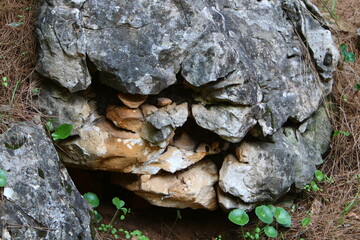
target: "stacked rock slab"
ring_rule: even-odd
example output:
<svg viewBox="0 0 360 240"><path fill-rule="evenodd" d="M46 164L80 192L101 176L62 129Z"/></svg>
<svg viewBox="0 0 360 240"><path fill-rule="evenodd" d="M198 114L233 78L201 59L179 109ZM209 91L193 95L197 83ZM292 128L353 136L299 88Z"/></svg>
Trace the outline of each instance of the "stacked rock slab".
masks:
<svg viewBox="0 0 360 240"><path fill-rule="evenodd" d="M239 207L248 210L259 203L276 201L293 186L300 188L310 180L329 140L331 128L324 110L318 110L325 97L329 94L332 84L332 74L338 62L339 54L324 23L313 16L320 16L315 6L305 0L260 1L244 0L233 1L219 0L209 2L197 0L164 1L62 0L49 0L42 3L38 31L40 43L39 72L69 91L65 93L60 87L48 86L41 92L40 101L46 113L59 116L59 123L72 123L74 127L73 137L69 140L61 142L62 158L68 165L137 175L131 184L121 179L124 175L120 173L114 181L140 195L155 205L215 209L217 200L224 209ZM204 186L197 188L191 185L191 181L183 181L183 189L208 189L218 194L204 194L210 198L206 200L188 196L185 190L181 191L168 182L183 175L198 168L196 181L203 182ZM117 91L117 96L105 104L89 93L100 94L90 81L104 84ZM192 124L217 135L216 141L197 138L195 132L187 127ZM222 162L222 167L214 172L211 161ZM171 86L174 96L164 94ZM110 99L111 93L100 97ZM105 109L105 113L100 112L98 105ZM184 96L184 92L190 92L192 96ZM204 161L207 167L199 167Z"/></svg>

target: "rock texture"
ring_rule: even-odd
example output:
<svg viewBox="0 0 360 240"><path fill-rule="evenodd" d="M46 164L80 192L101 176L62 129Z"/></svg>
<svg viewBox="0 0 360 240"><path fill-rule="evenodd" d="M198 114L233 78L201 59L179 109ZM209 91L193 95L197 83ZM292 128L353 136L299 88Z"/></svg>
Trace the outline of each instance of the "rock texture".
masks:
<svg viewBox="0 0 360 240"><path fill-rule="evenodd" d="M325 108L321 108L314 116L311 120L304 133L302 133L297 129L288 127L282 128L273 135L270 142L255 142L245 141L239 145L236 151L238 156L230 155L226 157L220 170L219 185L222 191L240 199L245 203L266 202L274 202L291 188L293 184L300 189L306 184L312 180L316 165L322 163L321 155L328 146L331 133L331 126L329 120L327 120Z"/></svg>
<svg viewBox="0 0 360 240"><path fill-rule="evenodd" d="M263 134L273 134L290 117L302 121L310 116L317 108L322 98L330 91L332 73L337 63L339 56L331 38L331 34L310 13L314 7L300 1L291 0L275 1L216 1L209 3L200 1L158 2L134 1L127 3L117 1L103 0L100 5L94 0L81 2L55 1L54 5L47 3L43 5L39 23L39 33L41 45L40 70L46 77L52 78L71 91L83 90L90 84L89 75L85 60L85 54L101 72L100 77L101 81L116 89L135 94L155 94L176 82L176 74L181 74L187 82L200 92L198 98L205 103L227 102L237 105L255 106L261 102L267 111L257 120L263 129ZM244 123L254 122L250 116L243 119ZM315 66L319 72L321 80L313 71ZM304 48L303 40L307 42L307 49ZM317 65L312 66L312 57ZM242 137L235 137L235 141L239 141ZM221 114L221 109L216 112Z"/></svg>
<svg viewBox="0 0 360 240"><path fill-rule="evenodd" d="M58 142L62 150L61 156L65 163L73 166L132 174L136 174L137 184L147 178L147 185L134 187L125 186L137 192L154 204L164 206L201 207L212 209L214 205L205 203L200 198L180 200L180 195L176 194L164 201L163 190L155 190L149 185L168 180L177 181L174 177L193 171L204 162L214 161L221 166L217 198L222 208L229 209L239 206L248 211L260 202L275 201L293 186L300 188L310 180L317 164L321 163L321 155L326 149L331 130L327 118L319 108L332 86L332 75L339 59L339 54L328 30L315 6L306 0L256 1L250 0L178 1L50 0L42 1L38 30L40 45L39 71L46 77L55 81L62 87L48 86L43 89L39 100L45 112L59 118L58 123L70 123L75 126L71 139Z"/></svg>
<svg viewBox="0 0 360 240"><path fill-rule="evenodd" d="M76 239L92 239L90 222L91 218L89 214L90 208L77 190L65 168L59 160L54 147L51 142L47 137L42 127L24 123L13 126L4 134L0 136L0 169L7 171L7 184L3 191L4 199L2 203L4 207L1 217L0 226L0 235L7 239L57 239L61 240Z"/></svg>
<svg viewBox="0 0 360 240"><path fill-rule="evenodd" d="M215 192L214 185L218 180L218 172L214 163L207 160L205 160L190 167L184 172L179 172L175 174L162 174L151 176L144 175L131 180L128 176L116 175L113 176L113 182L121 185L137 194L147 200L152 204L159 206L181 208L190 207L194 209L203 208L210 210L216 209L217 205L216 193Z"/></svg>

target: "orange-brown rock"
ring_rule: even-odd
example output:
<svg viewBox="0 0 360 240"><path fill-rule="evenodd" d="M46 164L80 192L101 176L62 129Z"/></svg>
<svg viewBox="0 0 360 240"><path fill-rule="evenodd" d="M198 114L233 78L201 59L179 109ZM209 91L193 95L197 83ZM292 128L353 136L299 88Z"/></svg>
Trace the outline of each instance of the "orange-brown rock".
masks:
<svg viewBox="0 0 360 240"><path fill-rule="evenodd" d="M147 95L131 94L124 93L120 93L117 95L120 100L121 100L123 104L130 108L138 108L141 104L145 102L147 98Z"/></svg>
<svg viewBox="0 0 360 240"><path fill-rule="evenodd" d="M158 98L157 101L157 106L161 106L160 107L171 105L173 102L171 99L162 97L160 98Z"/></svg>
<svg viewBox="0 0 360 240"><path fill-rule="evenodd" d="M165 173L157 175L153 175L149 178L143 178L139 176L132 176L132 178L128 176L114 174L112 177L112 181L134 192L154 205L166 207L183 208L189 207L194 209L203 208L210 210L213 210L217 208L217 200L214 185L218 180L218 175L216 166L211 160L205 160L191 166L186 171L176 172L175 174Z"/></svg>
<svg viewBox="0 0 360 240"><path fill-rule="evenodd" d="M62 156L63 160L69 164L81 167L111 171L140 174L145 174L152 175L157 173L161 170L171 172L182 170L195 163L201 160L206 154L184 149L179 149L174 146L154 146L141 138L140 134L122 130L118 128L104 118L91 125L84 125L78 132L79 137L62 143L61 147L67 154Z"/></svg>
<svg viewBox="0 0 360 240"><path fill-rule="evenodd" d="M120 107L112 106L108 108L106 113L106 117L114 123L117 127L135 132L139 132L143 124L143 116L140 109L138 108L134 109L123 106Z"/></svg>
<svg viewBox="0 0 360 240"><path fill-rule="evenodd" d="M157 111L159 109L156 106L148 104L144 104L140 106L142 112L144 117L146 118L147 117Z"/></svg>

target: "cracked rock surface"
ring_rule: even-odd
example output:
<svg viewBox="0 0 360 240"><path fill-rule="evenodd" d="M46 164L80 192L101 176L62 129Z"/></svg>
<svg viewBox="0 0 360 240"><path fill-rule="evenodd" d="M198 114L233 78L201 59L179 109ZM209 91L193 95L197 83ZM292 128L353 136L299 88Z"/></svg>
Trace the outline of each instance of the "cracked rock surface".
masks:
<svg viewBox="0 0 360 240"><path fill-rule="evenodd" d="M22 123L13 126L5 133L0 136L0 169L7 171L7 184L4 189L3 193L4 197L3 203L4 208L0 223L0 235L8 239L57 239L61 240L76 239L92 239L90 222L91 216L89 215L90 207L83 198L76 188L65 168L61 162L52 143L41 126L30 123Z"/></svg>
<svg viewBox="0 0 360 240"><path fill-rule="evenodd" d="M328 29L315 6L306 0L255 1L251 0L225 0L203 1L197 0L131 1L109 0L43 0L39 17L38 32L40 44L39 72L61 87L47 85L41 93L39 100L44 111L48 114L59 117L58 123L72 123L74 127L72 138L59 143L64 152L60 155L66 163L73 166L151 177L147 184L155 184L187 171L205 161L219 161L218 186L213 186L217 194L208 194L217 200L222 208L229 209L239 206L247 210L262 202L276 201L293 186L300 188L310 180L315 169L328 145L331 130L327 115L319 108L331 90L333 73L340 57ZM140 185L135 191L153 204L171 207L171 202L176 206L213 209L217 205L194 202L189 198L171 197L162 205L163 190L155 190L147 185ZM124 181L119 181L124 187L129 188Z"/></svg>

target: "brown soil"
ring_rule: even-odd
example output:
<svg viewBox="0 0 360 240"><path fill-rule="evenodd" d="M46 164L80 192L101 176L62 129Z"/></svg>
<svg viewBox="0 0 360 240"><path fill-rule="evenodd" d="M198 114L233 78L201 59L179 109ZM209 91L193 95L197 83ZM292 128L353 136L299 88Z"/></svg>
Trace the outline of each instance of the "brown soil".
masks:
<svg viewBox="0 0 360 240"><path fill-rule="evenodd" d="M334 179L334 183L327 183L321 184L322 192L302 193L295 201L296 211L292 213L293 225L289 230L282 229L284 239L332 239L360 239L360 206L359 202L360 178L360 91L354 88L355 84L360 84L360 54L355 30L360 27L360 7L359 0L337 0L334 12L331 11L332 0L313 0L324 14L328 17L327 22L333 22L330 27L338 46L342 43L348 44L348 51L355 52L356 59L354 64L342 61L336 74L332 97L335 106L332 116L335 131L351 132L350 137L340 134L332 139L330 151L325 162L320 169ZM0 133L14 120L28 120L38 113L31 100L38 77L34 73L36 62L36 40L34 31L37 0L1 0L0 6ZM108 222L114 212L111 202L111 197L118 196L126 201L127 205L134 210L129 216L117 226L129 230L139 229L152 239L210 239L221 234L224 239L240 239L237 234L238 229L227 220L226 214L219 211L212 212L189 210L181 210L182 220L176 219L176 209L157 208L149 205L132 194L108 183L102 173L81 171L69 169L82 194L89 191L98 193L101 197L103 203L99 210L104 218L104 222ZM311 224L306 227L301 227L301 220L311 213ZM2 84L2 77L7 77L7 87ZM7 24L23 23L16 27ZM101 235L102 239L110 239L105 235ZM106 189L102 184L106 183Z"/></svg>

